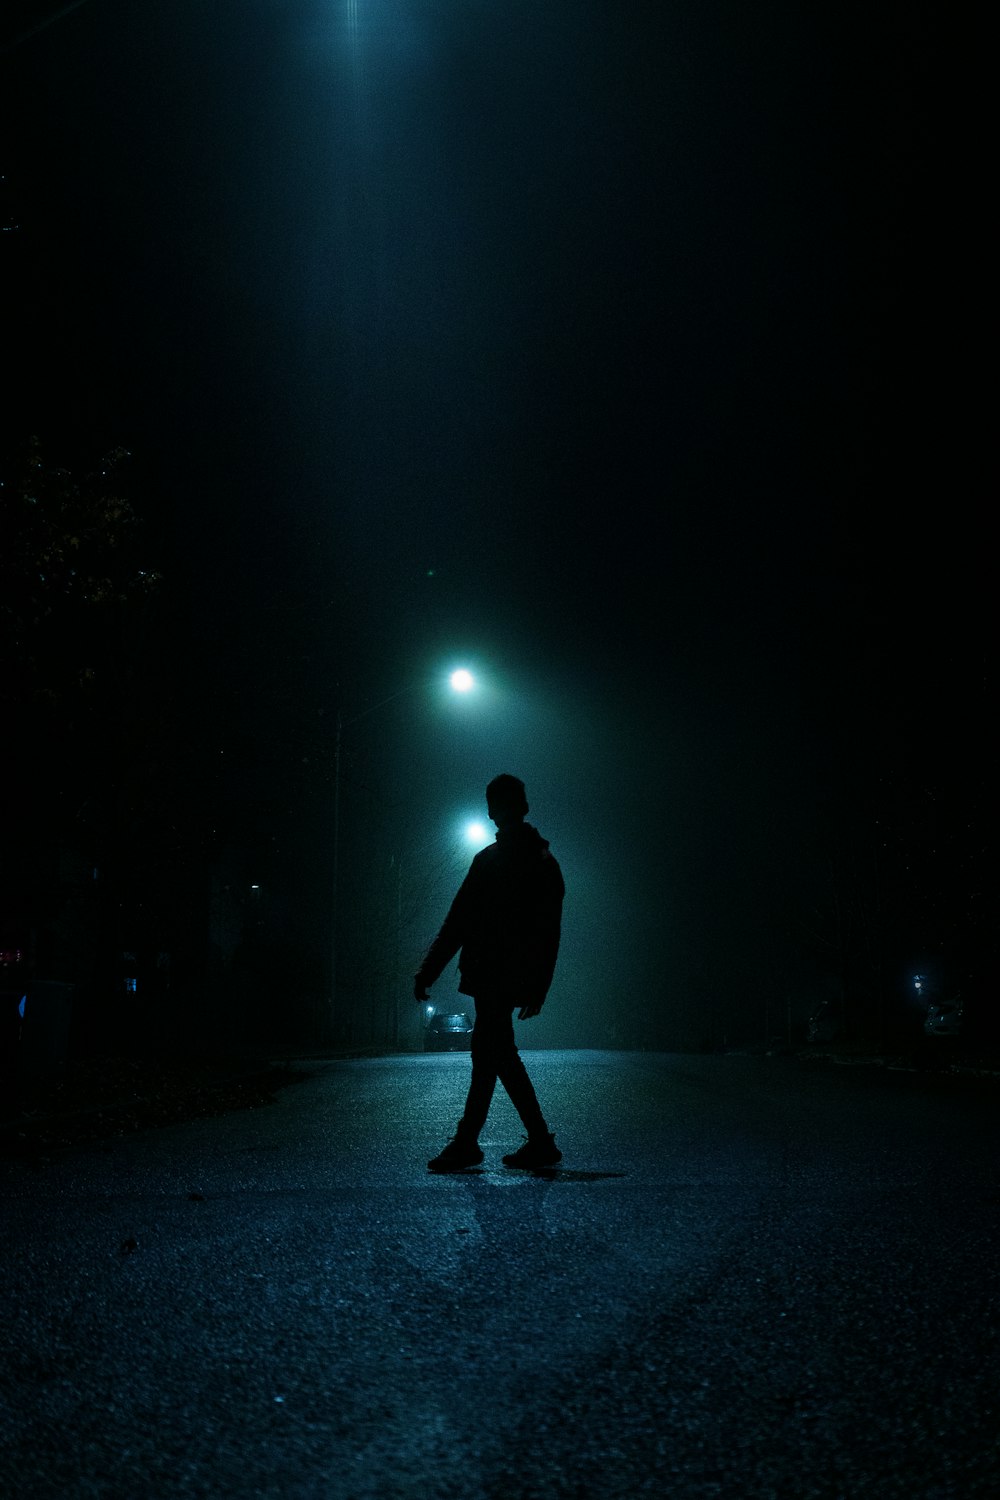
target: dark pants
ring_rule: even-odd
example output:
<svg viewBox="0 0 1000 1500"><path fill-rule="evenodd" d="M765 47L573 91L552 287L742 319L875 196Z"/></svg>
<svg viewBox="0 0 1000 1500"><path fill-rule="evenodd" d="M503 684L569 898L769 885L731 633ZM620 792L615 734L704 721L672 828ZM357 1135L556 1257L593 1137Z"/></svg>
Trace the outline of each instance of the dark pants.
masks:
<svg viewBox="0 0 1000 1500"><path fill-rule="evenodd" d="M546 1133L547 1129L534 1089L517 1049L513 1025L514 1004L498 995L477 995L474 1000L476 1015L472 1038L472 1079L460 1128L477 1136L484 1126L498 1078L502 1083L531 1138Z"/></svg>

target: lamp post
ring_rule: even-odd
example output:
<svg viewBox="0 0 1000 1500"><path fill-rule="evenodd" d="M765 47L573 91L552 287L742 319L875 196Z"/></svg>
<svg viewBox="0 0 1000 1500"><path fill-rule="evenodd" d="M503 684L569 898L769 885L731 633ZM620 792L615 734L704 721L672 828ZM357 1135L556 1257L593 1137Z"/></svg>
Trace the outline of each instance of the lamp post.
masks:
<svg viewBox="0 0 1000 1500"><path fill-rule="evenodd" d="M344 729L377 712L404 695L417 689L422 684L409 684L346 720L338 705L335 729L334 758L332 906L330 956L330 995L327 1019L327 1030L331 1033L337 1006L338 964L339 873L340 853L341 760ZM476 687L476 678L466 667L453 669L448 678L452 693L466 694Z"/></svg>

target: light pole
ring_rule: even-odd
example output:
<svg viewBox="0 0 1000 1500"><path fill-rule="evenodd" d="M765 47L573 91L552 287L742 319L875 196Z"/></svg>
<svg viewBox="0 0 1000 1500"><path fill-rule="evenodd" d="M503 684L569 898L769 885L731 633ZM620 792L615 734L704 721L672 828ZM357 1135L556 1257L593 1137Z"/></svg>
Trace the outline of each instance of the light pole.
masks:
<svg viewBox="0 0 1000 1500"><path fill-rule="evenodd" d="M417 689L422 683L405 685L385 698L347 719L339 706L336 714L334 757L332 902L330 956L330 994L327 1018L328 1039L332 1039L333 1024L337 1009L339 931L338 927L339 911L340 813L341 791L341 764L343 731L387 706L399 698ZM448 680L452 692L463 695L473 690L477 685L476 679L470 670L461 666L451 671Z"/></svg>

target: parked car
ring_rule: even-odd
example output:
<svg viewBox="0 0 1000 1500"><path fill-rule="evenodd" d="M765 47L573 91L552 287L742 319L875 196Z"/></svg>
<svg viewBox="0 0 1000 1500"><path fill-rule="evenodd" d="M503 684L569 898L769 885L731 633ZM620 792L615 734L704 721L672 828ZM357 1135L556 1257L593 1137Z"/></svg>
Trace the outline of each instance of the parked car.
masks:
<svg viewBox="0 0 1000 1500"><path fill-rule="evenodd" d="M956 997L948 1000L929 1003L923 1025L924 1034L930 1037L955 1037L961 1035L963 1027L963 1006L960 998Z"/></svg>
<svg viewBox="0 0 1000 1500"><path fill-rule="evenodd" d="M807 1041L811 1044L821 1044L831 1042L839 1038L841 1034L842 1026L839 1008L829 1001L823 1001L810 1017L807 1028Z"/></svg>
<svg viewBox="0 0 1000 1500"><path fill-rule="evenodd" d="M466 1013L455 1013L449 1014L439 1013L432 1016L425 1029L424 1044L426 1051L445 1051L468 1050L471 1046L473 1022Z"/></svg>

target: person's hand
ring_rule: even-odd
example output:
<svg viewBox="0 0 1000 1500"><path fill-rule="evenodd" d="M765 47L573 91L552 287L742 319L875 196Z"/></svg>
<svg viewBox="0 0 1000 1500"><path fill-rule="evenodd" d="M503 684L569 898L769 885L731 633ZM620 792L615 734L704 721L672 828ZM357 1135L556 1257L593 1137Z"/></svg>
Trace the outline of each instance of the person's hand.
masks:
<svg viewBox="0 0 1000 1500"><path fill-rule="evenodd" d="M415 1001L420 1002L426 1002L430 999L426 984L419 977L414 980L414 988L413 992Z"/></svg>
<svg viewBox="0 0 1000 1500"><path fill-rule="evenodd" d="M543 1001L535 1001L529 1002L522 1006L519 1012L519 1019L523 1020L532 1018L538 1015L541 1011Z"/></svg>

